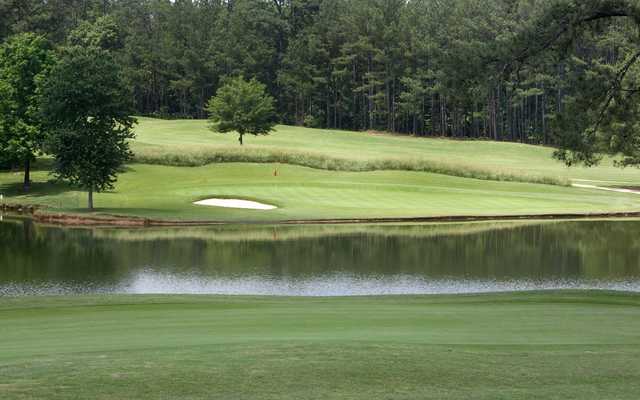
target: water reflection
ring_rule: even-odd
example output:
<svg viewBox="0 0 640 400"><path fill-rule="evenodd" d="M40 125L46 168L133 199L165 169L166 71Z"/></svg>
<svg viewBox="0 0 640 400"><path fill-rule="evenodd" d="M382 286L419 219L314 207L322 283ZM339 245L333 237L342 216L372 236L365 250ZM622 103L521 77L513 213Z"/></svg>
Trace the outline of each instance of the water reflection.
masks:
<svg viewBox="0 0 640 400"><path fill-rule="evenodd" d="M326 296L390 294L459 293L568 288L589 288L640 291L640 242L637 238L640 221L601 221L403 225L313 226L179 228L146 230L110 229L75 229L37 226L28 221L6 220L0 226L0 295L84 293L193 293Z"/></svg>

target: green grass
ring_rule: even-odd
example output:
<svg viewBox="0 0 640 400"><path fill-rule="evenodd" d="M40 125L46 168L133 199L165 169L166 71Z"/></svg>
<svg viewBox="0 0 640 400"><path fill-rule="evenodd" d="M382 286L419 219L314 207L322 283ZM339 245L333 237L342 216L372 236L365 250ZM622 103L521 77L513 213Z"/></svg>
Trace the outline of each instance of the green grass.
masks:
<svg viewBox="0 0 640 400"><path fill-rule="evenodd" d="M621 169L614 167L611 159L605 159L598 168L569 168L551 158L553 149L545 147L503 142L483 141L466 141L410 137L397 135L315 129L280 125L272 135L258 137L246 136L244 147L239 145L235 134L216 134L208 130L205 120L162 120L146 118L138 118L140 123L136 130L137 136L134 146L138 161L148 163L192 166L224 161L243 162L287 162L292 164L325 169L351 171L374 170L408 170L433 172L465 177L547 183L563 183L573 179L612 181L636 184L640 183L640 170L635 168Z"/></svg>
<svg viewBox="0 0 640 400"><path fill-rule="evenodd" d="M394 171L352 172L328 171L288 165L280 166L278 177L273 176L274 165L260 164L225 163L196 167L172 167L136 164L129 166L129 170L120 176L116 191L98 194L95 199L99 212L105 213L169 219L239 221L275 221L298 219L409 217L454 215L492 215L627 211L638 210L640 198L636 195L557 186L509 182L487 181L420 172ZM0 191L9 196L8 201L20 203L35 203L47 205L53 210L81 212L86 203L86 194L47 182L47 171L35 172L33 190L29 195L22 194L20 188L21 174L0 174ZM193 200L216 196L254 199L277 205L279 209L270 211L238 210L192 205Z"/></svg>
<svg viewBox="0 0 640 400"><path fill-rule="evenodd" d="M275 222L292 219L387 218L468 215L496 215L638 211L640 197L635 195L513 181L567 182L570 178L603 181L602 185L640 182L640 169L615 169L607 159L601 167L568 169L550 158L552 149L537 146L481 141L459 141L352 132L330 131L281 126L273 135L247 138L244 148L237 144L236 135L213 134L207 130L205 121L184 120L170 121L141 118L134 147L138 161L151 162L131 164L121 176L114 191L96 195L96 205L101 213L179 220L262 221ZM7 197L6 202L47 206L49 211L84 212L86 194L49 182L47 159L35 167L33 191L26 195L20 190L21 173L0 172L0 192ZM258 200L278 206L279 210L269 211L232 210L192 205L193 201L214 196ZM267 162L280 158L287 161L321 168ZM259 163L236 162L208 163L213 160L228 160L266 161ZM430 165L444 174L425 172L419 169ZM159 165L153 163L197 165L188 167ZM350 171L371 168L375 171Z"/></svg>
<svg viewBox="0 0 640 400"><path fill-rule="evenodd" d="M218 399L636 399L640 389L640 297L636 295L588 292L566 292L460 296L329 298L269 298L189 296L115 296L59 298L4 298L0 302L0 399Z"/></svg>

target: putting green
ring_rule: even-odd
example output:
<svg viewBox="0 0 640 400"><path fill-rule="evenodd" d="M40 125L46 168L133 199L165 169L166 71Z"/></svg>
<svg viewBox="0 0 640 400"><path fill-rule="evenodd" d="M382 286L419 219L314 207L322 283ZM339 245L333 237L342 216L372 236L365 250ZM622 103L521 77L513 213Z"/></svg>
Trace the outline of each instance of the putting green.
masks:
<svg viewBox="0 0 640 400"><path fill-rule="evenodd" d="M640 299L637 295L587 292L457 296L334 298L265 298L193 296L116 296L57 298L4 298L0 302L0 399L36 398L149 399L165 398L318 399L636 399L640 388Z"/></svg>

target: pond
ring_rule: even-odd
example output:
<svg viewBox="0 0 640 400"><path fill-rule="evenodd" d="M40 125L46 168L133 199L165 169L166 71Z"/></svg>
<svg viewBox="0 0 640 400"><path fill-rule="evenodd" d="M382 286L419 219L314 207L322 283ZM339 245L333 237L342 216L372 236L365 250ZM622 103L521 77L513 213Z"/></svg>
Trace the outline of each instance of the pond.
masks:
<svg viewBox="0 0 640 400"><path fill-rule="evenodd" d="M565 288L640 291L640 220L595 221L497 222L389 225L224 226L195 228L133 229L66 228L37 225L28 220L5 217L0 224L0 296L127 293L145 294L174 293L308 296L330 296L491 292Z"/></svg>

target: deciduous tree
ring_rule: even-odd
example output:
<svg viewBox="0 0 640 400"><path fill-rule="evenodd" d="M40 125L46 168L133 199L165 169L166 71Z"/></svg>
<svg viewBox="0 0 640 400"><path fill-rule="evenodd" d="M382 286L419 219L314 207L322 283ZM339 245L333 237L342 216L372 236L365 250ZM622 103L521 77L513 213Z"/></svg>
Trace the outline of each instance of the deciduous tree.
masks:
<svg viewBox="0 0 640 400"><path fill-rule="evenodd" d="M42 86L42 112L50 132L47 149L55 156L54 173L59 179L65 180L88 192L88 209L94 210L93 193L113 188L122 166L131 156L129 141L134 135L132 130L135 120L132 116L131 95L122 77L122 71L109 52L95 47L76 47L66 49Z"/></svg>
<svg viewBox="0 0 640 400"><path fill-rule="evenodd" d="M239 133L239 143L243 145L243 135L248 134L257 135L270 133L275 125L275 115L272 97L267 94L265 85L254 79L248 81L241 77L231 79L219 89L216 95L208 101L207 110L209 114L210 126L213 131L222 133L235 132Z"/></svg>
<svg viewBox="0 0 640 400"><path fill-rule="evenodd" d="M42 121L37 110L38 104L36 89L38 80L43 78L52 63L52 56L47 41L41 36L29 33L12 36L0 47L0 119L0 151L3 159L21 162L24 167L23 189L27 191L30 187L30 171L32 162L41 148L43 137Z"/></svg>

